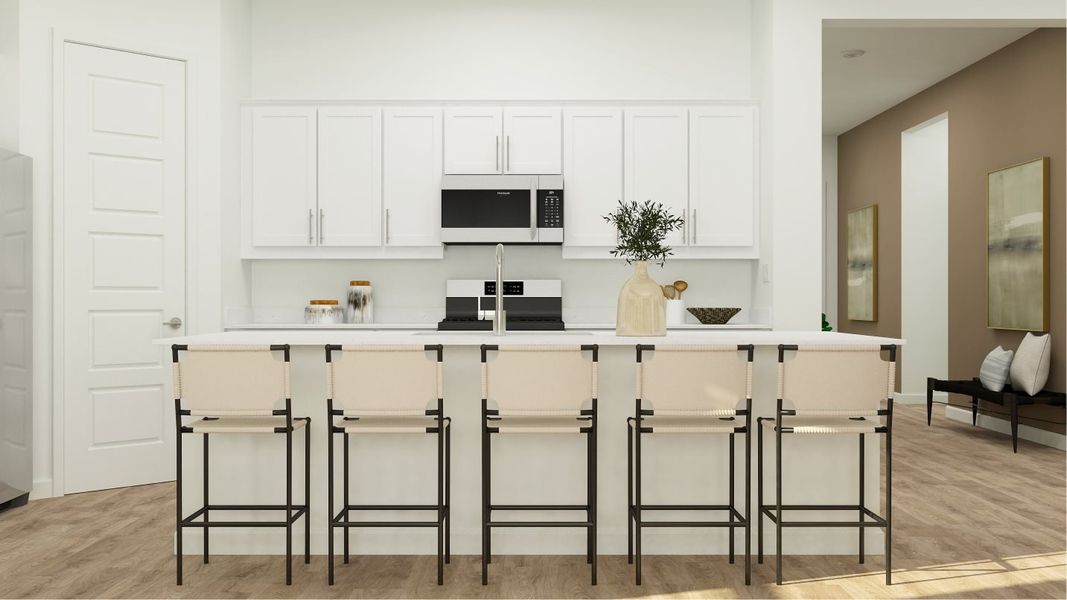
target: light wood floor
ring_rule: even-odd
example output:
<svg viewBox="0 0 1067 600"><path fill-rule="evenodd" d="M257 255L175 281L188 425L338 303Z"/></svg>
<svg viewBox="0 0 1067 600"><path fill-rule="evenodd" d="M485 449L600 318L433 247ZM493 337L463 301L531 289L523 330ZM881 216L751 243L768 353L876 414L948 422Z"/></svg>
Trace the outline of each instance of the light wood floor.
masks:
<svg viewBox="0 0 1067 600"><path fill-rule="evenodd" d="M912 597L1065 598L1067 485L1064 452L1020 440L1019 454L1012 455L1007 437L936 416L933 427L925 427L925 408L906 406L897 408L894 462L894 586L885 587L881 557L870 557L864 566L845 556L785 557L786 586L775 586L773 563L753 564L753 586L744 586L741 566L728 565L725 556L646 556L643 587L636 587L624 555L600 557L600 585L588 586L588 570L581 557L496 557L488 587L479 586L479 557L455 556L446 571L446 586L435 586L435 558L398 556L355 557L351 565L338 564L336 586L325 586L325 558L315 555L309 567L294 559L294 586L283 586L284 567L279 557L214 556L207 567L191 556L186 562L186 586L175 587L171 537L173 526L173 486L165 484L82 494L32 502L29 506L0 514L0 597L121 597L144 598L350 597L425 598L460 597L663 598L755 597L839 598Z"/></svg>

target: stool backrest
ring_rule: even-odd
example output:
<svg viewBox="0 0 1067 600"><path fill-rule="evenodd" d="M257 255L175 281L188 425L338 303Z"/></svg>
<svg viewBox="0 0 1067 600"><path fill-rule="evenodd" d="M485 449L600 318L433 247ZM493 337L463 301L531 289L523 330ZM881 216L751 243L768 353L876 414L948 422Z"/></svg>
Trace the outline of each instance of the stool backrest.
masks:
<svg viewBox="0 0 1067 600"><path fill-rule="evenodd" d="M800 414L836 414L854 416L876 415L882 403L892 396L895 386L896 346L779 346L778 397Z"/></svg>
<svg viewBox="0 0 1067 600"><path fill-rule="evenodd" d="M278 404L290 398L289 346L252 345L244 346L172 346L175 397L190 415L215 416L260 416L273 414ZM275 353L282 352L281 360Z"/></svg>
<svg viewBox="0 0 1067 600"><path fill-rule="evenodd" d="M482 398L494 403L500 415L560 415L580 413L583 404L597 398L597 345L571 346L482 346ZM591 358L587 358L585 351L591 352Z"/></svg>
<svg viewBox="0 0 1067 600"><path fill-rule="evenodd" d="M687 345L681 346L637 345L637 398L649 402L655 414L665 415L678 414L728 416L736 414L737 406L751 398L753 347L732 345Z"/></svg>
<svg viewBox="0 0 1067 600"><path fill-rule="evenodd" d="M442 362L444 349L439 345L346 345L326 347L327 375L327 396L344 415L426 415L427 405L443 398Z"/></svg>

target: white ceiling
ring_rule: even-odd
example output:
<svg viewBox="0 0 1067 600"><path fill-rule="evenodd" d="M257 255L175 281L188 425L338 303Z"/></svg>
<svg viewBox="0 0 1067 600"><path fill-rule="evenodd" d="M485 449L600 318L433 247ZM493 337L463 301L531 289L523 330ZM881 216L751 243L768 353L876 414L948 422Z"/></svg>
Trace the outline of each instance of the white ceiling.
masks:
<svg viewBox="0 0 1067 600"><path fill-rule="evenodd" d="M827 134L841 134L1031 32L1034 28L1004 27L828 27L823 30L823 131ZM844 59L840 52L849 49L862 49L867 52L859 58Z"/></svg>

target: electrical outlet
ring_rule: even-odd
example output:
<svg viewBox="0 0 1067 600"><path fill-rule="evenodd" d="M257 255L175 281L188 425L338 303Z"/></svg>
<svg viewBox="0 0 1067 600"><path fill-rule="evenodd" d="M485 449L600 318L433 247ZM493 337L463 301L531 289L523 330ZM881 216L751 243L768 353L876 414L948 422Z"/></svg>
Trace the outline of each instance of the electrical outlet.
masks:
<svg viewBox="0 0 1067 600"><path fill-rule="evenodd" d="M769 263L765 263L761 265L762 273L762 283L771 283L771 271Z"/></svg>

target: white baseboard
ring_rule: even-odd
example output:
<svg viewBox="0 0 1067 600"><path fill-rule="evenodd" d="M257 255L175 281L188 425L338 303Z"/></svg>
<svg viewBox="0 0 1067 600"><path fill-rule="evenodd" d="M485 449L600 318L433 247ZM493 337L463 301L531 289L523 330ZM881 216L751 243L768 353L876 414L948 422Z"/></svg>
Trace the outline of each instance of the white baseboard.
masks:
<svg viewBox="0 0 1067 600"><path fill-rule="evenodd" d="M1067 436L1033 427L1021 423L1018 428L1018 438L1030 441L1062 450L1067 450ZM982 428L1010 435L1010 421L979 413L977 421L977 425ZM950 405L945 407L945 416L951 419L970 424L972 419L971 410Z"/></svg>
<svg viewBox="0 0 1067 600"><path fill-rule="evenodd" d="M894 392L894 403L913 405L925 405L926 401L926 392L916 393L908 393ZM947 393L941 392L935 392L932 398L936 401L943 402L947 401Z"/></svg>
<svg viewBox="0 0 1067 600"><path fill-rule="evenodd" d="M50 498L54 496L53 481L51 478L34 479L29 500L34 500L46 498Z"/></svg>

